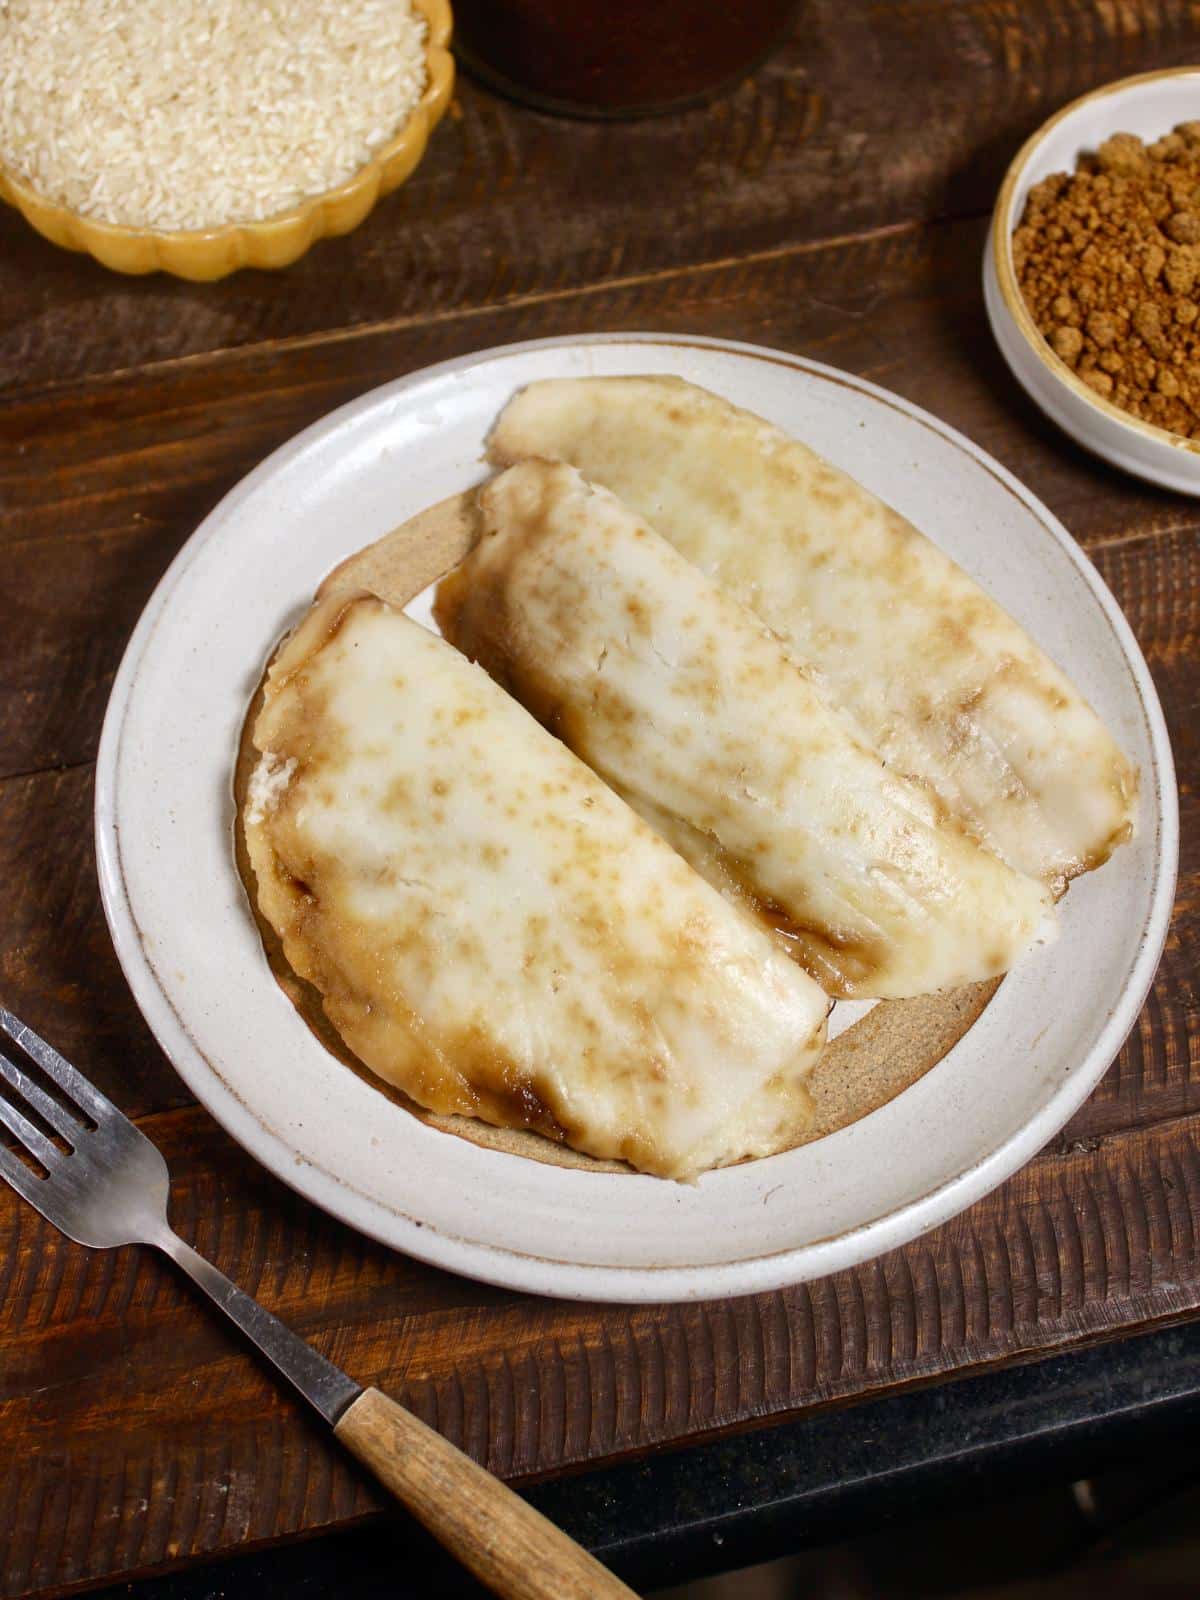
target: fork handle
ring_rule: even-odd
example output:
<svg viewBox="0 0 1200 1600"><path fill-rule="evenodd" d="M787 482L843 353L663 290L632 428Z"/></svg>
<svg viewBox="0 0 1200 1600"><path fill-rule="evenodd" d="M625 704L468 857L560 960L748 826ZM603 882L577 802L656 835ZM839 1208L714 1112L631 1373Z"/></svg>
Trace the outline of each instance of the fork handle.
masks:
<svg viewBox="0 0 1200 1600"><path fill-rule="evenodd" d="M333 1426L335 1435L458 1560L496 1593L510 1600L638 1600L634 1594L586 1551L491 1474L376 1388L364 1390L165 1226L148 1241L167 1253L258 1347Z"/></svg>
<svg viewBox="0 0 1200 1600"><path fill-rule="evenodd" d="M378 1389L366 1388L335 1426L334 1433L457 1559L497 1594L512 1600L637 1600L632 1591L583 1549L503 1483Z"/></svg>

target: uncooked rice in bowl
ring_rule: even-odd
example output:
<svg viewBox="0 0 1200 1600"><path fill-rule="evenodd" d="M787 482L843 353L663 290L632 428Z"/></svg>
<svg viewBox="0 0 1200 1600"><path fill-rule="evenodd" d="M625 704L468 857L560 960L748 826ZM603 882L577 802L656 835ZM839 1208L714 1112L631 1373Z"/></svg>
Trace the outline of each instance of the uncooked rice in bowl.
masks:
<svg viewBox="0 0 1200 1600"><path fill-rule="evenodd" d="M101 222L167 231L201 229L274 216L348 181L407 121L425 86L425 24L407 0L0 0L0 163L44 197Z"/></svg>

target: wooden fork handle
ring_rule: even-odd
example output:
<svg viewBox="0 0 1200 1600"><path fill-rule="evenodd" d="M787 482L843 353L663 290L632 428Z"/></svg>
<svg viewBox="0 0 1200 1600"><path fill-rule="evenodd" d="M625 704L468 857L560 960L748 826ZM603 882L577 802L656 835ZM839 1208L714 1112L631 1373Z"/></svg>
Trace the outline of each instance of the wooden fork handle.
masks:
<svg viewBox="0 0 1200 1600"><path fill-rule="evenodd" d="M352 1403L335 1426L335 1435L456 1558L497 1594L512 1600L634 1600L633 1592L570 1538L486 1470L377 1389L370 1388Z"/></svg>

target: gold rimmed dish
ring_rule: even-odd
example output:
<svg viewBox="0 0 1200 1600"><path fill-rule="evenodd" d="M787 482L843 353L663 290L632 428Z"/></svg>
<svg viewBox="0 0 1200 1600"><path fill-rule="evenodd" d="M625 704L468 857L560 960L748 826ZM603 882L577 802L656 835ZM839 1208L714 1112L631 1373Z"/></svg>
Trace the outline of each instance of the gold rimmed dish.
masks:
<svg viewBox="0 0 1200 1600"><path fill-rule="evenodd" d="M1060 110L1029 138L1011 163L1000 189L985 250L983 290L992 331L1011 371L1036 404L1078 443L1123 470L1178 492L1200 495L1200 443L1140 419L1095 392L1055 354L1036 325L1018 284L1011 245L1031 188L1051 174L1074 171L1079 157L1120 131L1153 141L1195 116L1200 100L1200 68L1181 68L1133 76L1091 92Z"/></svg>
<svg viewBox="0 0 1200 1600"><path fill-rule="evenodd" d="M447 0L413 0L414 9L426 20L426 84L421 97L402 126L349 180L288 210L260 221L232 222L207 229L172 231L118 225L97 221L49 199L0 163L0 198L14 206L39 233L61 248L87 253L112 270L136 276L160 270L193 281L215 281L243 267L278 269L292 264L319 239L348 233L365 219L380 198L404 183L423 158L430 136L448 106L456 75L449 47L453 19Z"/></svg>

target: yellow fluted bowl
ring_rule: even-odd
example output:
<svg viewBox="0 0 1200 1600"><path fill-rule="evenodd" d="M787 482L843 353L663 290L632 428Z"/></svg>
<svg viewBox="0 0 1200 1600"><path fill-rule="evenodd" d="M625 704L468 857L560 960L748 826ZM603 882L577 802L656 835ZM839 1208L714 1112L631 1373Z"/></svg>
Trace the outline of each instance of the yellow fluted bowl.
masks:
<svg viewBox="0 0 1200 1600"><path fill-rule="evenodd" d="M319 195L286 212L264 220L224 224L208 230L166 231L120 226L92 220L42 196L0 163L0 198L15 206L35 229L61 248L88 253L110 269L132 275L160 270L193 281L215 281L243 267L278 269L292 264L320 238L348 233L363 221L381 197L405 182L423 157L430 134L447 109L454 83L454 62L449 50L452 21L448 0L412 0L427 24L425 90L404 126L343 185Z"/></svg>

